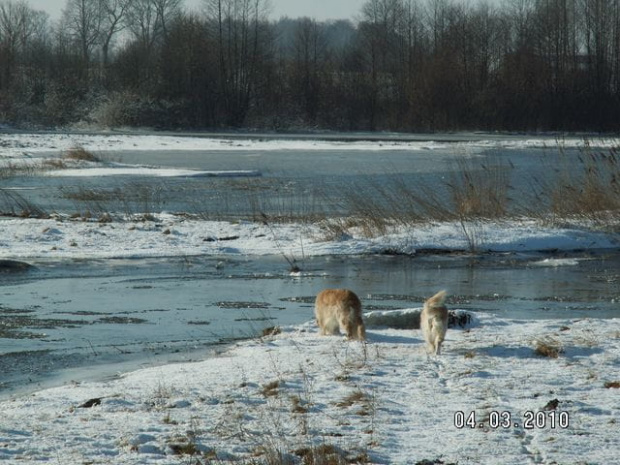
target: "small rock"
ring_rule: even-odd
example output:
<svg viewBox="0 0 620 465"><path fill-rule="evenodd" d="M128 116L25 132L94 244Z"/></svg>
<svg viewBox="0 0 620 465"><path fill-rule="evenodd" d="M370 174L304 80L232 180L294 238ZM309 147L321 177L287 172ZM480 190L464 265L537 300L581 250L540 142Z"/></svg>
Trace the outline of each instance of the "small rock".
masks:
<svg viewBox="0 0 620 465"><path fill-rule="evenodd" d="M560 402L557 398L548 402L543 409L543 410L547 411L554 410L557 408Z"/></svg>

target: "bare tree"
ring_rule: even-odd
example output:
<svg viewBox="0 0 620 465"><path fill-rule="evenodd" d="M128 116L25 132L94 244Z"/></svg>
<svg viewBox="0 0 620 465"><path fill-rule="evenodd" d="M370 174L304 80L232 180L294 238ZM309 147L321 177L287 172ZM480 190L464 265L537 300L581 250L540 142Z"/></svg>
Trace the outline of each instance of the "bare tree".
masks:
<svg viewBox="0 0 620 465"><path fill-rule="evenodd" d="M535 41L538 52L550 66L551 73L548 77L549 89L553 92L563 92L568 84L567 82L573 69L577 52L576 5L574 0L538 0L536 11L536 37Z"/></svg>
<svg viewBox="0 0 620 465"><path fill-rule="evenodd" d="M181 5L182 5L182 0L152 0L154 4L157 15L158 21L160 25L162 33L165 37L167 35L168 27L169 22L173 19L179 14Z"/></svg>
<svg viewBox="0 0 620 465"><path fill-rule="evenodd" d="M317 21L309 18L303 18L298 23L292 46L294 51L293 71L292 76L296 97L300 100L304 113L310 122L315 122L318 113L321 100L321 76L324 69L327 49L327 43L323 32Z"/></svg>
<svg viewBox="0 0 620 465"><path fill-rule="evenodd" d="M179 13L182 0L130 0L126 14L126 21L129 29L134 36L141 44L144 49L150 53L153 49L156 43L161 40L165 36L169 22Z"/></svg>
<svg viewBox="0 0 620 465"><path fill-rule="evenodd" d="M362 6L362 20L360 28L368 80L367 109L369 121L369 129L376 129L378 115L381 110L382 100L390 96L394 81L394 73L398 66L397 60L395 60L398 40L398 29L399 19L403 13L403 5L402 0L369 0Z"/></svg>
<svg viewBox="0 0 620 465"><path fill-rule="evenodd" d="M395 0L364 0L356 21L324 22L308 19L282 19L274 24L267 19L268 0L204 0L205 16L185 14L182 0L67 0L62 18L51 24L45 14L31 9L26 0L0 0L0 114L4 118L48 124L62 124L91 116L105 98L129 110L126 121L137 124L233 126L286 124L292 119L320 127L355 130L364 129L421 130L478 129L544 130L553 129L616 130L620 115L620 0ZM106 81L97 80L104 69Z"/></svg>
<svg viewBox="0 0 620 465"><path fill-rule="evenodd" d="M533 46L534 23L535 11L535 0L506 0L506 5L504 11L504 16L506 20L506 25L508 30L511 35L511 41L515 49L521 49L529 46Z"/></svg>
<svg viewBox="0 0 620 465"><path fill-rule="evenodd" d="M115 35L126 28L126 23L125 18L128 10L134 0L102 0L102 15L103 15L101 27L101 46L103 58L103 66L107 67L109 60L110 46Z"/></svg>
<svg viewBox="0 0 620 465"><path fill-rule="evenodd" d="M452 6L452 0L428 0L426 7L428 20L427 21L432 40L431 43L434 51L441 49L444 43L449 24L449 20L448 18L450 9Z"/></svg>
<svg viewBox="0 0 620 465"><path fill-rule="evenodd" d="M161 34L161 24L158 20L158 14L153 0L133 0L128 9L126 15L126 22L129 30L139 45L144 51L149 52L153 49L155 43Z"/></svg>
<svg viewBox="0 0 620 465"><path fill-rule="evenodd" d="M36 37L44 35L48 18L47 14L32 9L25 0L0 2L0 90L9 86L15 76L18 60L24 57L29 46Z"/></svg>
<svg viewBox="0 0 620 465"><path fill-rule="evenodd" d="M213 126L216 121L216 97L218 88L217 59L204 19L190 14L184 14L178 16L169 24L161 52L161 61L164 65L160 67L160 85L157 93L175 105L175 110L180 123L190 127Z"/></svg>
<svg viewBox="0 0 620 465"><path fill-rule="evenodd" d="M67 0L62 19L65 32L72 38L79 50L84 64L88 66L92 59L93 51L101 39L103 18L103 0Z"/></svg>
<svg viewBox="0 0 620 465"><path fill-rule="evenodd" d="M270 37L266 17L269 6L268 0L207 0L208 16L215 33L218 51L219 67L219 82L224 112L226 116L227 125L238 126L243 124L250 108L252 96L258 82L258 72L261 65L261 61L270 46Z"/></svg>
<svg viewBox="0 0 620 465"><path fill-rule="evenodd" d="M583 14L583 33L585 41L585 51L587 59L587 64L590 74L590 84L593 92L599 96L606 95L612 88L612 77L614 45L613 34L618 32L615 28L614 20L617 21L617 0L591 0L587 1L581 0L581 10Z"/></svg>

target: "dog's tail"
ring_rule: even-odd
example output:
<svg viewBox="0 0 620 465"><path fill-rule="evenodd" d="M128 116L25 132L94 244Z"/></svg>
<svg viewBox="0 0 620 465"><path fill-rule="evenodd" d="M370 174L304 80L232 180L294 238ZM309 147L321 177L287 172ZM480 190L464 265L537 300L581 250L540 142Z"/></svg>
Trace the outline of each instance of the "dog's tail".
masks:
<svg viewBox="0 0 620 465"><path fill-rule="evenodd" d="M430 298L426 300L426 304L428 308L437 308L444 307L445 302L446 298L446 290L442 290L440 291Z"/></svg>

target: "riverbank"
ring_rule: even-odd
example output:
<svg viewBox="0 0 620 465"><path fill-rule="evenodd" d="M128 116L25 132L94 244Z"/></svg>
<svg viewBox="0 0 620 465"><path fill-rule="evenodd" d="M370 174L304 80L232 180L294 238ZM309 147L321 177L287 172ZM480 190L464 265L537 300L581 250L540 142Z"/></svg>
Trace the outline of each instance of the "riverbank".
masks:
<svg viewBox="0 0 620 465"><path fill-rule="evenodd" d="M495 464L500 456L503 464L546 463L610 463L615 459L618 443L616 423L619 412L616 389L620 386L616 365L620 351L620 320L508 320L478 314L468 327L450 329L441 357L427 357L419 330L368 328L368 343L348 342L339 337L319 337L313 323L283 329L281 333L239 343L215 357L194 363L174 364L125 373L104 381L75 383L2 402L3 419L0 423L0 458L22 463L26 460L55 460L62 463L177 464L192 459L199 463L303 463L326 463Z"/></svg>
<svg viewBox="0 0 620 465"><path fill-rule="evenodd" d="M59 215L46 219L7 218L0 220L0 259L78 259L141 258L210 255L231 255L242 256L281 255L291 262L297 262L308 256L373 254L384 253L413 255L420 251L485 253L490 252L506 253L590 251L616 249L619 245L618 234L580 226L550 227L537 220L490 222L479 220L464 223L450 222L421 224L414 227L396 225L384 234L371 237L365 236L363 227L347 227L346 231L330 222L308 223L277 223L237 221L206 221L182 215L164 214L137 215L133 220L119 222L67 217Z"/></svg>

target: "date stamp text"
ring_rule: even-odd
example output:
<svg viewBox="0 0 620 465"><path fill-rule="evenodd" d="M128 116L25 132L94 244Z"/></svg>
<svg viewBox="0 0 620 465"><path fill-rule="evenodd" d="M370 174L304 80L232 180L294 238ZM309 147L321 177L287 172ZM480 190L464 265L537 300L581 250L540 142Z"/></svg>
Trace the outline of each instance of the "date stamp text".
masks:
<svg viewBox="0 0 620 465"><path fill-rule="evenodd" d="M460 411L455 412L454 417L454 425L457 429L470 428L472 429L477 428L506 429L511 428L538 429L567 429L570 423L569 412L563 411L549 410L551 411L526 411L518 417L514 416L508 411L492 411L482 418L478 418L475 411L468 412Z"/></svg>

